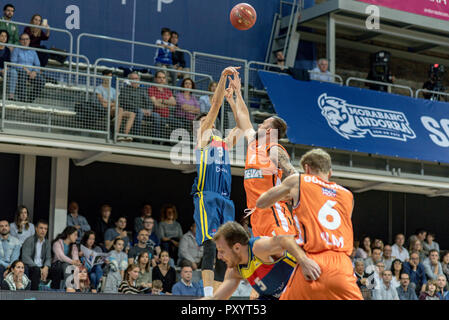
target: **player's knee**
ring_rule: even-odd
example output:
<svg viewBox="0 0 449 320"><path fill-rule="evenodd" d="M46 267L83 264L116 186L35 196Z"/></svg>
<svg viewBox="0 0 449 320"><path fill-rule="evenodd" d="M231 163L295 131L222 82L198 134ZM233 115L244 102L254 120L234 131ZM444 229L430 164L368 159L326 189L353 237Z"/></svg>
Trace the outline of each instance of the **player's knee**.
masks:
<svg viewBox="0 0 449 320"><path fill-rule="evenodd" d="M204 250L203 252L202 269L205 270L212 270L214 269L214 265L216 253L216 248L215 244L212 240L208 240L203 243Z"/></svg>

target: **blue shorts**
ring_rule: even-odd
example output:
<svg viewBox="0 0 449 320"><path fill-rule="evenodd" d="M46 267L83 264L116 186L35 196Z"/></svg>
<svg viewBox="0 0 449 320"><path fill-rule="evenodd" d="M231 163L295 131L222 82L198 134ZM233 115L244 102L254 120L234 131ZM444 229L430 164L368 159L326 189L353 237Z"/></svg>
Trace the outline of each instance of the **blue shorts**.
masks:
<svg viewBox="0 0 449 320"><path fill-rule="evenodd" d="M235 220L235 208L232 200L224 197L217 193L208 191L203 192L198 192L193 195L194 207L195 207L194 218L196 225L196 240L199 246L206 240L212 240L219 227L226 222Z"/></svg>

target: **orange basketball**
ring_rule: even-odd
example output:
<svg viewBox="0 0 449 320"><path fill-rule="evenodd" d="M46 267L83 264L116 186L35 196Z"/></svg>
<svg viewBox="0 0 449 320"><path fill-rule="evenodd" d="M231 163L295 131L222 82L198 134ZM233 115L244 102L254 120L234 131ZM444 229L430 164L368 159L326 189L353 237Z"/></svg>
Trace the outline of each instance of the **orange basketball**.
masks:
<svg viewBox="0 0 449 320"><path fill-rule="evenodd" d="M237 30L247 30L253 27L256 22L257 18L257 14L254 8L250 5L246 3L237 4L231 11L230 16L231 23Z"/></svg>

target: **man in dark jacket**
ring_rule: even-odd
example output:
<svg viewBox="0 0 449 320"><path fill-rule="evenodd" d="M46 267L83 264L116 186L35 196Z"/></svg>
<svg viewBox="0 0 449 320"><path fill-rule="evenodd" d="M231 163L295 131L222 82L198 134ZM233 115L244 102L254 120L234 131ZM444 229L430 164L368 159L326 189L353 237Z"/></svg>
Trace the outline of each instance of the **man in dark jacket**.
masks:
<svg viewBox="0 0 449 320"><path fill-rule="evenodd" d="M40 220L35 227L36 231L34 235L26 239L22 246L22 260L24 263L29 277L31 281L31 290L38 290L39 285L41 280L46 282L51 264L51 243L46 237L48 230L48 222Z"/></svg>
<svg viewBox="0 0 449 320"><path fill-rule="evenodd" d="M142 122L145 116L152 122L152 129L148 135L153 136L156 134L161 132L161 121L160 116L157 112L152 112L151 102L145 89L136 81L140 81L140 75L136 72L128 74L128 79L131 80L130 84L125 85L121 91L119 97L119 104L124 110L136 113L136 118L132 129L132 133L139 136L142 136Z"/></svg>

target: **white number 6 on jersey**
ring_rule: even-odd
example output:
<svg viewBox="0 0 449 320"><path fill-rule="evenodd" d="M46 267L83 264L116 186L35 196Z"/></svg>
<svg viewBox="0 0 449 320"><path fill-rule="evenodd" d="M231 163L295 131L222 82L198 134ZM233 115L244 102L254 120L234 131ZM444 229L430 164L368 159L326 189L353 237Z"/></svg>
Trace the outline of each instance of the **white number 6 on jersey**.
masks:
<svg viewBox="0 0 449 320"><path fill-rule="evenodd" d="M341 224L341 218L339 212L332 208L338 203L335 201L328 200L322 207L319 211L318 214L318 219L321 224L322 225L326 228L330 230L334 230L338 228ZM327 219L328 215L332 217L332 222Z"/></svg>

